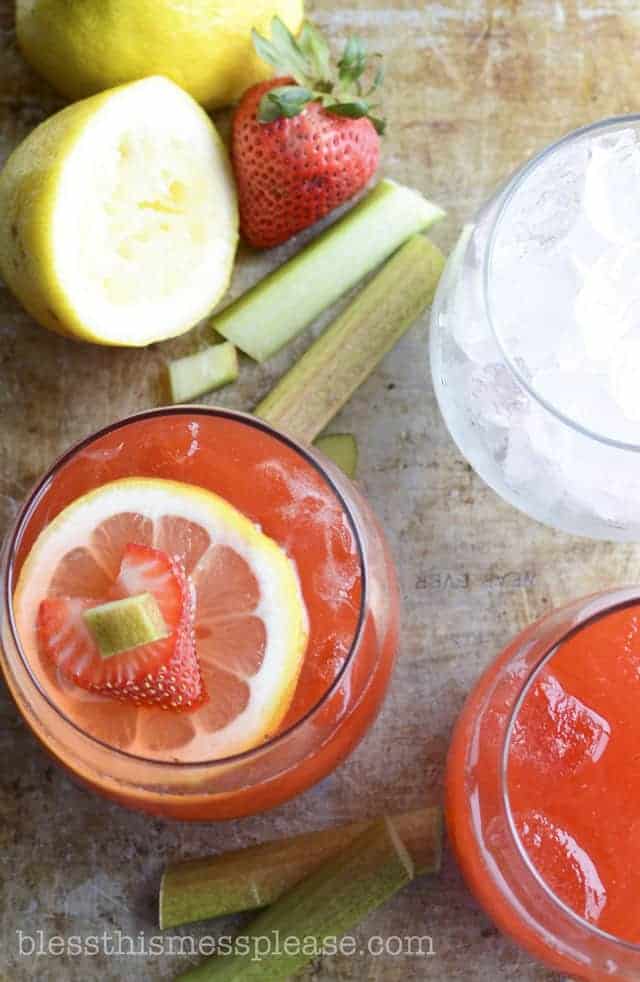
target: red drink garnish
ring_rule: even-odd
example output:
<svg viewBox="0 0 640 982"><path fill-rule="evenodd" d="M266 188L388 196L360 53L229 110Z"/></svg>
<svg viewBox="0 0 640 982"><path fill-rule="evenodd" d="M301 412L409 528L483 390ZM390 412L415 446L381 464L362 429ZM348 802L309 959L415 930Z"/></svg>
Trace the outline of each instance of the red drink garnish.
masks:
<svg viewBox="0 0 640 982"><path fill-rule="evenodd" d="M164 552L150 547L131 543L125 547L118 576L105 600L148 593L155 597L170 635L162 640L136 647L106 659L102 658L97 645L83 619L84 611L96 605L95 600L79 597L54 596L45 598L40 605L38 616L38 637L42 650L68 680L89 691L139 705L147 705L180 711L193 708L204 701L204 691L194 641L194 607L190 585L183 569Z"/></svg>

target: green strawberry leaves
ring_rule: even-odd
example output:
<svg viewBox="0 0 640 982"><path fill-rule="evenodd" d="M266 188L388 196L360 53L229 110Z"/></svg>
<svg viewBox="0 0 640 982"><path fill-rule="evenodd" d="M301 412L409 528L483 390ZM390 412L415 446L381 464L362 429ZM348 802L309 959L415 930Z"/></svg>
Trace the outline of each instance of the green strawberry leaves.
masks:
<svg viewBox="0 0 640 982"><path fill-rule="evenodd" d="M274 17L271 26L272 35L271 40L265 38L252 28L252 38L255 50L262 59L274 67L277 71L287 75L292 75L299 84L303 85L307 83L310 66L306 57L298 46L293 36L283 22L278 17Z"/></svg>
<svg viewBox="0 0 640 982"><path fill-rule="evenodd" d="M371 105L364 99L359 98L347 103L335 103L325 106L326 110L337 115L353 118L360 118L365 117L369 118L379 135L383 135L386 127L386 120L371 115Z"/></svg>
<svg viewBox="0 0 640 982"><path fill-rule="evenodd" d="M363 43L360 38L354 36L346 41L344 52L338 63L339 75L339 80L341 88L348 89L355 85L359 93L361 87L360 79L366 68L366 50Z"/></svg>
<svg viewBox="0 0 640 982"><path fill-rule="evenodd" d="M314 93L310 89L297 85L275 87L269 91L261 101L258 113L258 118L260 122L268 123L282 117L290 118L299 114L306 104L314 99Z"/></svg>
<svg viewBox="0 0 640 982"><path fill-rule="evenodd" d="M321 33L309 22L305 21L302 27L298 41L298 46L306 58L319 88L324 85L331 84L331 58L329 48Z"/></svg>
<svg viewBox="0 0 640 982"><path fill-rule="evenodd" d="M258 121L268 124L279 118L289 118L299 114L310 101L320 101L328 113L351 118L368 117L380 135L385 131L385 121L371 114L376 105L370 102L370 98L383 82L384 74L379 55L373 55L378 61L377 70L367 86L365 82L371 62L364 43L359 37L352 37L347 40L337 66L337 74L332 70L330 50L322 34L309 22L305 21L297 41L277 15L271 22L271 38L267 39L253 29L252 34L254 47L259 56L279 73L292 76L297 84L278 87L267 92L261 100L258 112Z"/></svg>

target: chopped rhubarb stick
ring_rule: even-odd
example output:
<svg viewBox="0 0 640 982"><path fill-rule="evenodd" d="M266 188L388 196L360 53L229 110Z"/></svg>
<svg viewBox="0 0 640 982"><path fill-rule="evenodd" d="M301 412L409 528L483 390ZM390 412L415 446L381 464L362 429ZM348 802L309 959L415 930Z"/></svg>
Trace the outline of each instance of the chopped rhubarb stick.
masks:
<svg viewBox="0 0 640 982"><path fill-rule="evenodd" d="M98 648L100 655L103 659L166 638L170 634L155 597L150 592L108 602L84 611L83 618Z"/></svg>
<svg viewBox="0 0 640 982"><path fill-rule="evenodd" d="M236 348L229 341L221 344L215 344L193 354L171 361L167 369L172 403L187 402L205 393L221 387L237 379L238 373L238 360Z"/></svg>
<svg viewBox="0 0 640 982"><path fill-rule="evenodd" d="M255 414L303 441L310 442L314 439L371 373L380 361L431 302L444 264L444 258L438 248L423 236L417 235L410 238L363 289L354 300L281 379L255 410Z"/></svg>
<svg viewBox="0 0 640 982"><path fill-rule="evenodd" d="M373 823L365 821L273 842L269 842L214 856L175 863L169 866L163 876L160 890L159 921L162 929L236 912L267 906L364 832ZM413 861L416 874L437 872L441 866L442 826L441 810L435 806L393 817L394 824Z"/></svg>
<svg viewBox="0 0 640 982"><path fill-rule="evenodd" d="M329 434L317 438L314 442L314 446L333 461L346 475L352 479L356 476L358 457L358 447L355 437L351 434Z"/></svg>
<svg viewBox="0 0 640 982"><path fill-rule="evenodd" d="M417 191L387 179L381 181L349 211L291 259L275 270L214 317L211 323L215 330L257 361L263 362L283 347L332 303L390 256L410 236L431 226L444 216L442 209L427 200Z"/></svg>
<svg viewBox="0 0 640 982"><path fill-rule="evenodd" d="M178 977L186 982L267 982L287 979L322 952L323 945L347 932L409 882L415 876L413 863L391 819L382 819L373 823L343 849L323 862L316 870L260 913L243 931L243 942L248 939L247 950L225 956L217 955ZM267 952L263 946L265 939L288 939L285 945L270 944Z"/></svg>

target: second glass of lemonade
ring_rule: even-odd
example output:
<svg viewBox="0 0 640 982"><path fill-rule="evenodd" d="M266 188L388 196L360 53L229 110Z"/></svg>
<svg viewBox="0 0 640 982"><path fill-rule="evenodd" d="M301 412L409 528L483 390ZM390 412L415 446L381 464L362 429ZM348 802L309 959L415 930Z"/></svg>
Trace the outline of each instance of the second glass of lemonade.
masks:
<svg viewBox="0 0 640 982"><path fill-rule="evenodd" d="M447 820L450 840L466 880L476 896L501 929L536 956L569 978L597 982L607 979L629 982L640 979L640 903L638 889L640 798L640 595L637 587L606 591L550 613L518 635L487 669L468 698L454 730L447 767Z"/></svg>
<svg viewBox="0 0 640 982"><path fill-rule="evenodd" d="M386 690L397 651L399 600L394 568L381 528L358 490L331 462L248 415L202 407L181 407L147 412L112 425L74 447L52 467L28 499L6 541L2 561L2 666L8 686L25 720L46 749L80 781L122 804L161 815L197 820L237 817L267 809L301 792L331 771L355 746L376 716ZM166 563L176 564L181 587L189 614L189 641L157 675L161 649L149 644L101 661L83 613L129 593L158 595L170 612L164 576ZM185 710L180 704L198 663L203 693ZM152 665L148 676L140 675L134 658Z"/></svg>

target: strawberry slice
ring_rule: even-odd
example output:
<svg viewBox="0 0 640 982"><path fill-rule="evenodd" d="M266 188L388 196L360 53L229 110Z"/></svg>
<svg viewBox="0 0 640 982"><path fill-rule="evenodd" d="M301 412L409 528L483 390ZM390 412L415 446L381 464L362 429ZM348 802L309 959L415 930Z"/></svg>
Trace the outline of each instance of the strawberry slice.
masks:
<svg viewBox="0 0 640 982"><path fill-rule="evenodd" d="M43 651L67 679L87 690L136 704L179 710L191 709L203 702L205 697L196 651L193 626L194 607L190 583L183 569L165 553L147 546L130 544L125 547L118 576L108 600L150 592L157 601L165 622L171 633L167 638L103 659L81 615L96 602L80 597L47 597L40 604L37 624L38 638Z"/></svg>

